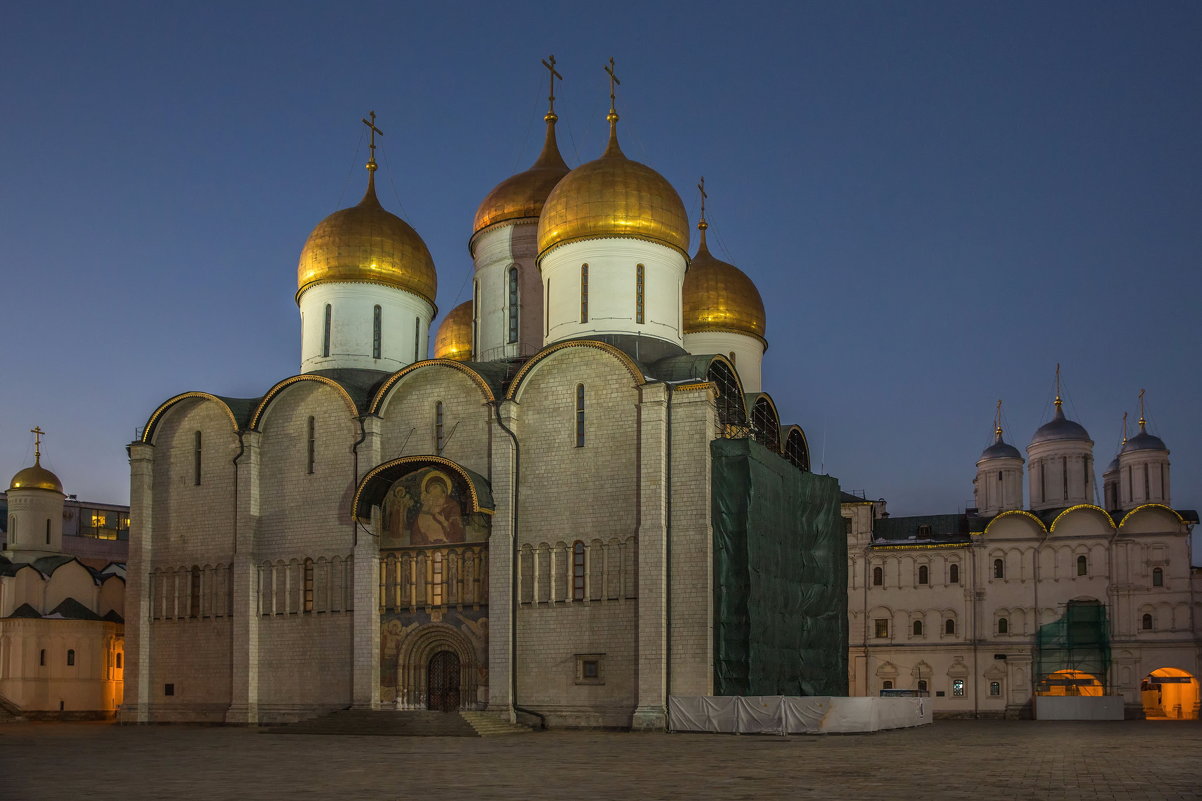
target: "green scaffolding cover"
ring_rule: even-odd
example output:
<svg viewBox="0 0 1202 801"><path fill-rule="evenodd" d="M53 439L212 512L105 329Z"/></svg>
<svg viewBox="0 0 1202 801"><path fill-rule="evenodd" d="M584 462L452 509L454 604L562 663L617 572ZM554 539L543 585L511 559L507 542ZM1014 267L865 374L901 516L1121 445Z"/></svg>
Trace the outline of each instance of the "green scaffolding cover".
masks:
<svg viewBox="0 0 1202 801"><path fill-rule="evenodd" d="M1106 607L1096 600L1069 601L1064 614L1057 620L1039 627L1037 638L1036 674L1040 684L1039 691L1047 691L1057 679L1048 680L1050 674L1063 670L1072 670L1092 674L1105 688L1110 664L1110 652Z"/></svg>
<svg viewBox="0 0 1202 801"><path fill-rule="evenodd" d="M715 695L847 695L847 556L845 532L840 513L838 482L833 478L801 471L779 455L749 439L719 439L711 442L715 594Z"/></svg>

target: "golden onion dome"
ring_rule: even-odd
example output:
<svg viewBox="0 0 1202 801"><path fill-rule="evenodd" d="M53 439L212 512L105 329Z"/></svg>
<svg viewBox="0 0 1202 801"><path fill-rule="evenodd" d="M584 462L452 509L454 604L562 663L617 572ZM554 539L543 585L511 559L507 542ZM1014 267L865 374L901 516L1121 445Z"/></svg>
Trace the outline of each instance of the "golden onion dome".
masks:
<svg viewBox="0 0 1202 801"><path fill-rule="evenodd" d="M690 234L686 212L678 194L666 179L650 167L626 158L619 147L616 131L617 114L610 111L610 142L601 158L580 166L568 173L552 190L544 205L538 226L538 248L540 257L556 245L591 238L628 237L644 239L676 249L687 257Z"/></svg>
<svg viewBox="0 0 1202 801"><path fill-rule="evenodd" d="M472 346L472 300L460 304L450 311L440 325L435 338L434 353L435 358L470 361L473 355Z"/></svg>
<svg viewBox="0 0 1202 801"><path fill-rule="evenodd" d="M766 326L766 315L761 295L752 280L737 267L714 257L708 250L705 233L707 226L704 220L698 226L701 232L699 248L686 273L682 290L684 334L704 331L726 331L750 335L763 340Z"/></svg>
<svg viewBox="0 0 1202 801"><path fill-rule="evenodd" d="M35 459L35 465L23 469L14 475L10 484L9 490L36 489L47 490L63 494L63 487L61 482L55 474L40 465L40 454Z"/></svg>
<svg viewBox="0 0 1202 801"><path fill-rule="evenodd" d="M502 222L523 219L538 219L548 196L559 181L570 172L559 151L555 133L555 124L558 118L552 111L544 117L547 124L546 138L541 153L530 168L501 182L484 199L476 212L473 230L473 237L486 228Z"/></svg>
<svg viewBox="0 0 1202 801"><path fill-rule="evenodd" d="M312 285L329 282L367 282L383 284L411 292L433 304L437 289L437 276L433 260L425 243L411 226L382 207L376 196L374 180L375 162L368 162L369 180L365 196L356 206L338 211L325 218L313 230L303 248L298 265L298 296Z"/></svg>

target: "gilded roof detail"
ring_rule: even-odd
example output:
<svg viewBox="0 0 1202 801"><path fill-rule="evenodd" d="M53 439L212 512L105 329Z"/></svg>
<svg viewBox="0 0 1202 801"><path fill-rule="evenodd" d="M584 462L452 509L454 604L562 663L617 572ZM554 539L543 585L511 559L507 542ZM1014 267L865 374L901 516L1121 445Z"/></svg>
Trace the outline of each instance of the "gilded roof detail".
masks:
<svg viewBox="0 0 1202 801"><path fill-rule="evenodd" d="M434 358L449 359L459 361L470 361L472 357L472 301L468 300L458 305L448 313L438 328L434 346Z"/></svg>
<svg viewBox="0 0 1202 801"><path fill-rule="evenodd" d="M551 191L570 170L559 152L555 132L555 115L548 113L546 138L540 155L528 170L510 177L498 184L484 199L476 212L473 229L474 233L501 222L530 218L538 218Z"/></svg>
<svg viewBox="0 0 1202 801"><path fill-rule="evenodd" d="M704 228L701 233L701 244L686 273L683 286L683 329L686 334L704 331L732 331L751 335L762 339L765 333L766 323L765 309L758 289L749 277L735 266L714 257L707 249Z"/></svg>

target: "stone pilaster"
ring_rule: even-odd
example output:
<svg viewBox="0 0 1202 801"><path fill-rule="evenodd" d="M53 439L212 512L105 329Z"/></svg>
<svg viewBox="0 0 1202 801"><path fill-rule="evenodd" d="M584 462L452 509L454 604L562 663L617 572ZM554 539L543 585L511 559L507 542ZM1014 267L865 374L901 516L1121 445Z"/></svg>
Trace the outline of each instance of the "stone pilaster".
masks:
<svg viewBox="0 0 1202 801"><path fill-rule="evenodd" d="M489 605L488 676L489 696L487 709L513 720L512 643L513 605L516 588L513 583L514 565L516 554L513 520L517 455L513 440L493 422L496 429L491 438L491 462L494 467L491 479L491 487L496 509L492 521L488 555L489 563L488 601ZM498 411L505 426L516 433L518 410L516 402L502 402Z"/></svg>
<svg viewBox="0 0 1202 801"><path fill-rule="evenodd" d="M374 533L381 522L377 511L370 525L358 523L353 558L354 609L352 614L353 624L353 662L352 707L358 709L375 709L379 707L380 691L380 660L381 638L379 604L379 554L378 541Z"/></svg>
<svg viewBox="0 0 1202 801"><path fill-rule="evenodd" d="M639 428L638 624L637 693L638 701L631 727L637 730L663 730L666 725L666 697L668 650L666 547L666 511L667 385L656 383L640 386Z"/></svg>
<svg viewBox="0 0 1202 801"><path fill-rule="evenodd" d="M257 431L247 431L242 434L243 450L236 463L236 495L234 551L230 578L232 618L231 634L231 704L226 715L226 723L253 724L258 723L259 669L259 624L260 618L257 564L255 546L260 510L260 446L261 434Z"/></svg>
<svg viewBox="0 0 1202 801"><path fill-rule="evenodd" d="M152 568L153 524L152 504L154 447L146 443L136 442L129 446L131 475L130 508L131 524L127 570L125 641L124 698L119 719L126 723L147 723L150 719L151 600L150 593L150 572Z"/></svg>

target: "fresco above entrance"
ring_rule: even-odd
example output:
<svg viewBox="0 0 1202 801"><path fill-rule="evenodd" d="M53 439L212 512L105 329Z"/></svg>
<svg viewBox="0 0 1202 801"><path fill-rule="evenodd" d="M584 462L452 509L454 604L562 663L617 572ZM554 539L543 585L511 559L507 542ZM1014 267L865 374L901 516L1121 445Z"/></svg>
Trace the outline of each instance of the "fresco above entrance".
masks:
<svg viewBox="0 0 1202 801"><path fill-rule="evenodd" d="M488 540L490 525L488 515L470 512L467 489L459 476L434 468L424 468L408 474L395 481L386 494L382 507L383 517L381 548L390 548L481 542Z"/></svg>

